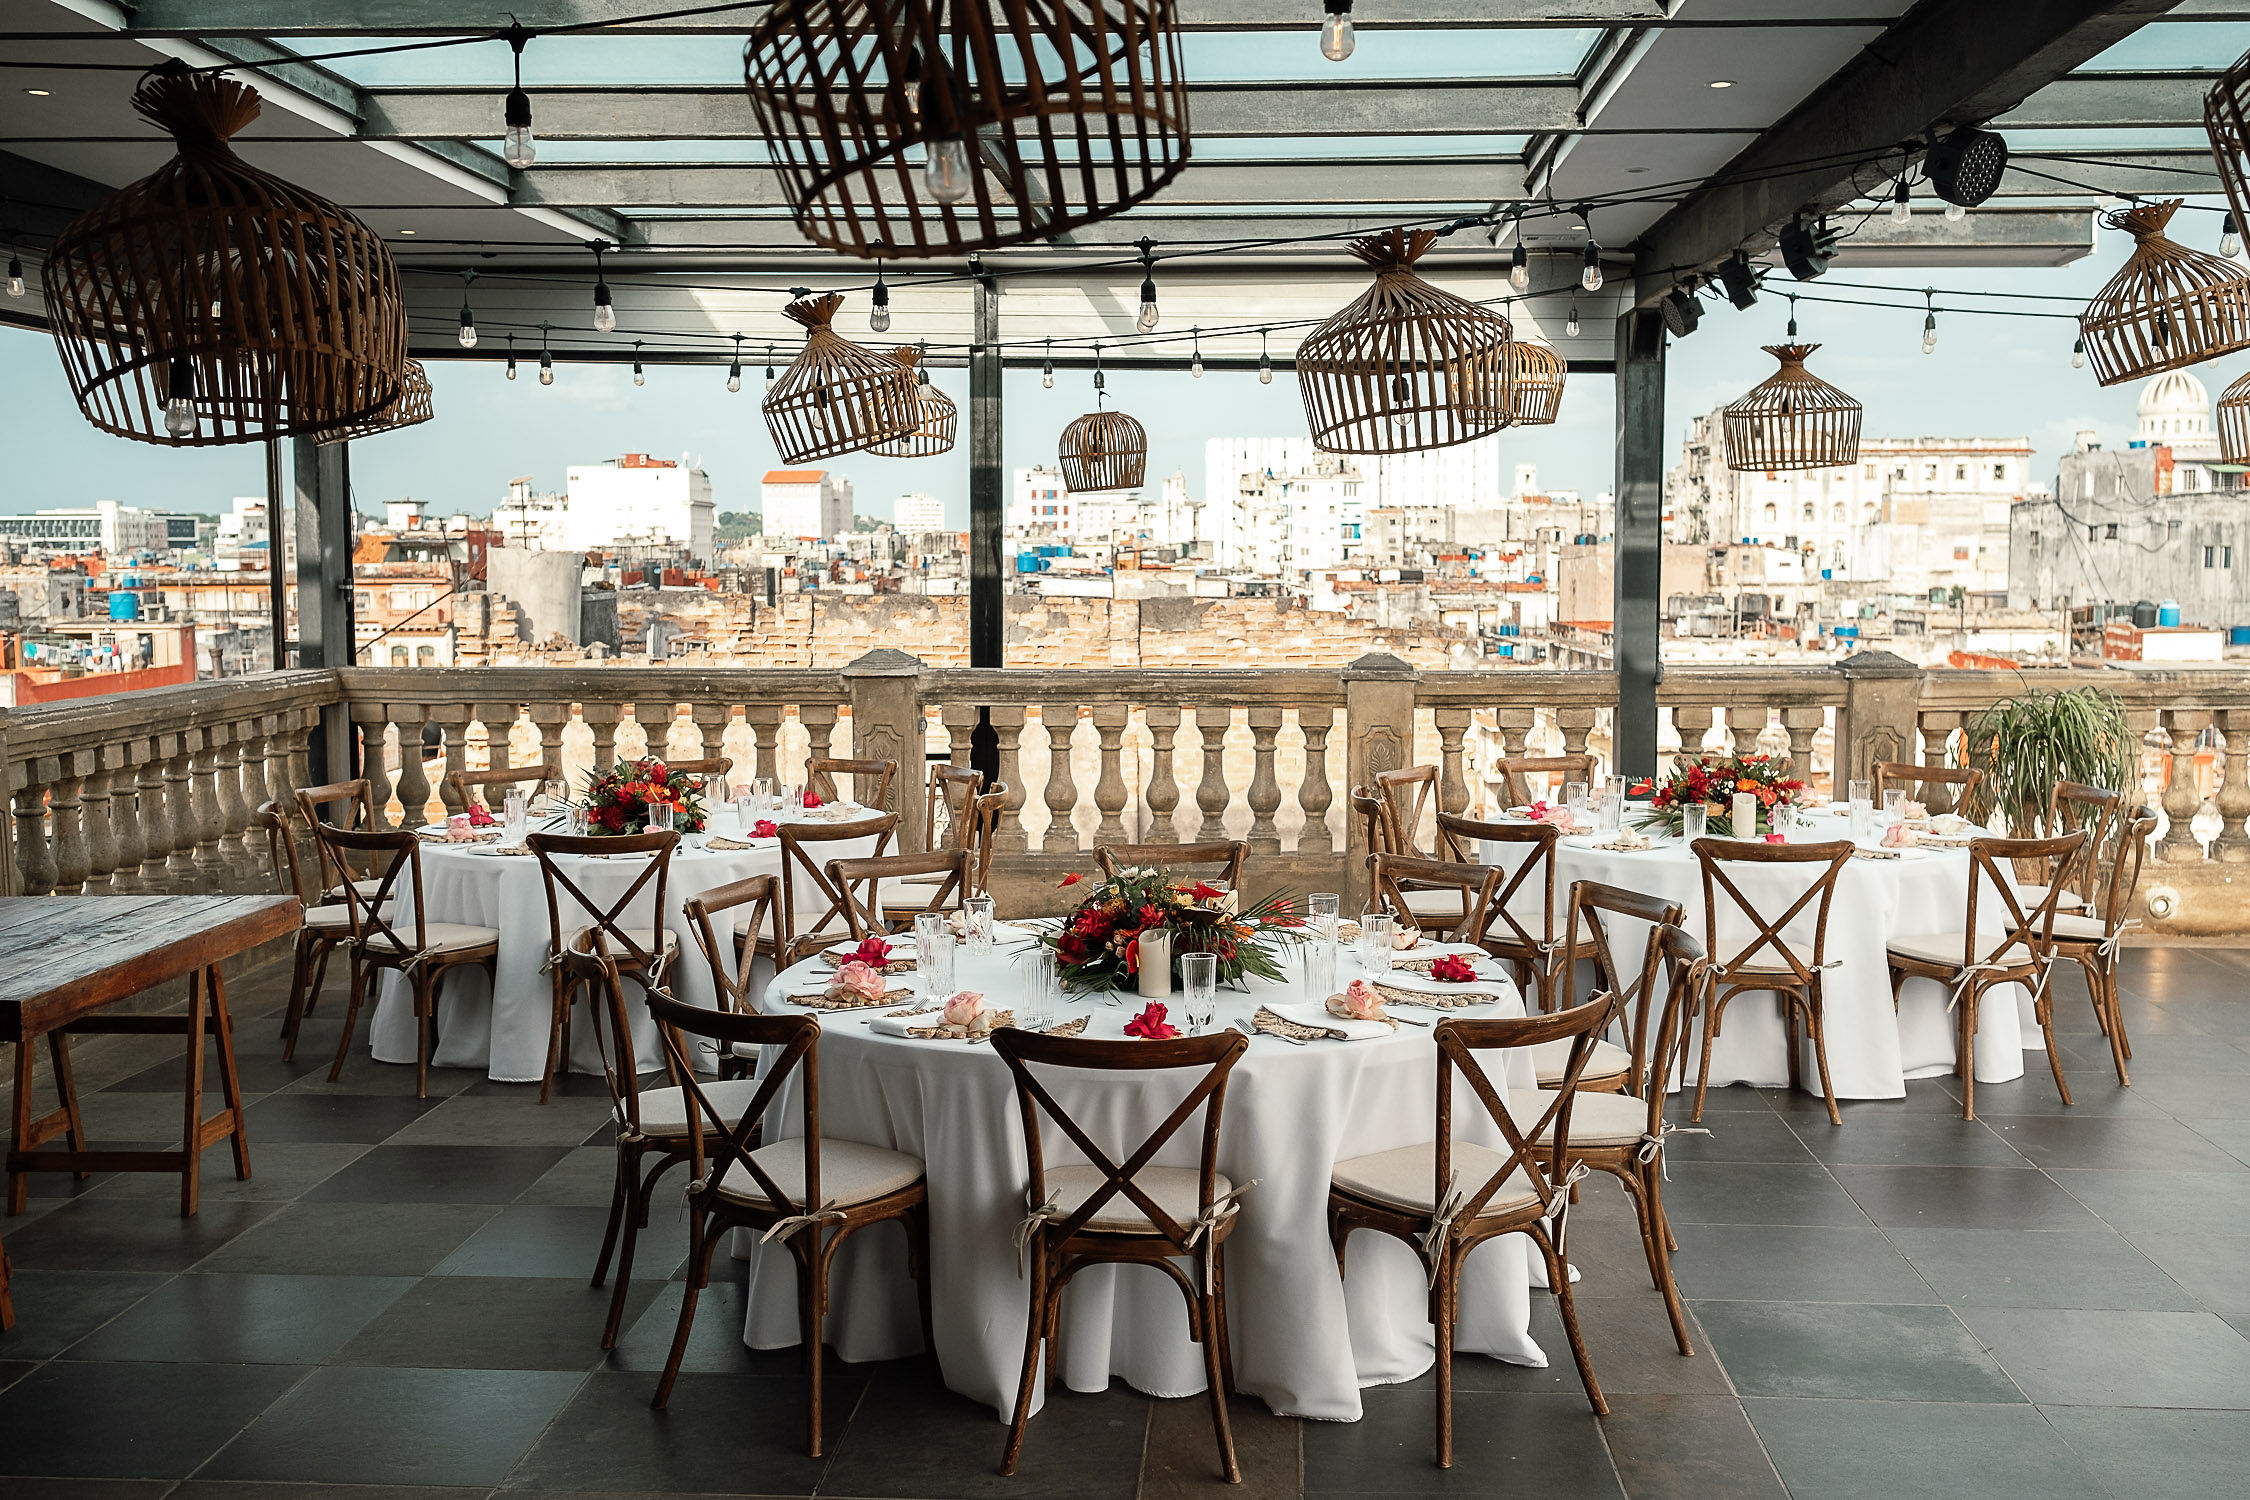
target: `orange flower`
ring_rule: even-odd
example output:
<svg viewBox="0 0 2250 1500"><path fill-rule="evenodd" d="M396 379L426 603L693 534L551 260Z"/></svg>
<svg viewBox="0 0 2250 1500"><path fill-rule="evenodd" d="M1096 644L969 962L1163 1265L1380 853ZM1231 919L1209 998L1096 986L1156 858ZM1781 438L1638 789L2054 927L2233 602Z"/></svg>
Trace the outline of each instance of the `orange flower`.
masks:
<svg viewBox="0 0 2250 1500"><path fill-rule="evenodd" d="M1759 789L1759 783L1753 779L1745 777L1738 780L1737 789L1743 791L1755 791Z"/></svg>
<svg viewBox="0 0 2250 1500"><path fill-rule="evenodd" d="M1059 887L1068 887L1081 882L1084 877L1079 872L1073 872L1066 875L1059 883Z"/></svg>

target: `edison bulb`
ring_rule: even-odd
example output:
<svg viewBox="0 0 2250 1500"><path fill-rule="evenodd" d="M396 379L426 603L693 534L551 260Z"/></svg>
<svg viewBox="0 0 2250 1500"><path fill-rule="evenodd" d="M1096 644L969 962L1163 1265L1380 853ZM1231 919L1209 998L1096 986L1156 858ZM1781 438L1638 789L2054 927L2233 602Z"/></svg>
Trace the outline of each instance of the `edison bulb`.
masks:
<svg viewBox="0 0 2250 1500"><path fill-rule="evenodd" d="M473 349L478 344L478 334L473 315L465 306L460 317L460 323L457 337L460 346L466 349Z"/></svg>
<svg viewBox="0 0 2250 1500"><path fill-rule="evenodd" d="M1963 205L1949 202L1942 213L1945 221L1958 223L1964 219L1967 211Z"/></svg>
<svg viewBox="0 0 2250 1500"><path fill-rule="evenodd" d="M1581 323L1578 310L1574 304L1570 309L1565 324L1565 331L1566 337L1575 339L1581 335Z"/></svg>
<svg viewBox="0 0 2250 1500"><path fill-rule="evenodd" d="M1201 379L1205 369L1202 357L1198 351L1191 359L1190 372L1192 378Z"/></svg>
<svg viewBox="0 0 2250 1500"><path fill-rule="evenodd" d="M1043 363L1042 374L1042 387L1046 389L1052 389L1055 382L1054 370L1051 361Z"/></svg>
<svg viewBox="0 0 2250 1500"><path fill-rule="evenodd" d="M726 389L731 393L738 393L741 388L742 381L740 364L730 366L726 383Z"/></svg>
<svg viewBox="0 0 2250 1500"><path fill-rule="evenodd" d="M618 322L614 306L605 298L597 301L593 316L593 326L596 331L607 333L615 330Z"/></svg>
<svg viewBox="0 0 2250 1500"><path fill-rule="evenodd" d="M888 331L892 325L892 315L886 302L878 301L871 310L869 324L872 331L879 334Z"/></svg>
<svg viewBox="0 0 2250 1500"><path fill-rule="evenodd" d="M1902 178L1897 186L1889 213L1893 222L1900 225L1910 224L1912 217L1912 211L1906 184Z"/></svg>
<svg viewBox="0 0 2250 1500"><path fill-rule="evenodd" d="M1325 17L1321 27L1320 48L1324 57L1331 62L1342 62L1352 55L1355 44L1354 28L1348 13L1331 11Z"/></svg>
<svg viewBox="0 0 2250 1500"><path fill-rule="evenodd" d="M967 198L971 191L970 165L966 145L961 139L955 137L931 142L928 147L924 176L925 188L933 199L942 204L957 203Z"/></svg>
<svg viewBox="0 0 2250 1500"><path fill-rule="evenodd" d="M1598 261L1589 261L1582 272L1581 287L1588 292L1598 291L1603 284L1603 274Z"/></svg>
<svg viewBox="0 0 2250 1500"><path fill-rule="evenodd" d="M1526 249L1519 240L1512 252L1509 279L1513 289L1520 292L1528 288L1530 276Z"/></svg>
<svg viewBox="0 0 2250 1500"><path fill-rule="evenodd" d="M167 401L165 412L165 426L168 434L176 439L183 439L193 435L196 429L196 415L191 398L176 396Z"/></svg>
<svg viewBox="0 0 2250 1500"><path fill-rule="evenodd" d="M633 384L637 387L645 386L646 382L645 372L640 361L636 360L633 366Z"/></svg>
<svg viewBox="0 0 2250 1500"><path fill-rule="evenodd" d="M2087 361L2083 337L2075 342L2071 360L2071 367L2075 370L2084 368Z"/></svg>
<svg viewBox="0 0 2250 1500"><path fill-rule="evenodd" d="M503 140L503 155L506 162L511 168L522 169L530 167L536 161L536 144L529 122L519 125L510 124L506 129Z"/></svg>
<svg viewBox="0 0 2250 1500"><path fill-rule="evenodd" d="M551 362L543 358L539 369L539 381L544 386L552 386L555 378L554 372Z"/></svg>
<svg viewBox="0 0 2250 1500"><path fill-rule="evenodd" d="M1926 317L1922 340L1922 352L1926 354L1934 353L1938 340L1937 329L1934 320L1934 316Z"/></svg>
<svg viewBox="0 0 2250 1500"><path fill-rule="evenodd" d="M24 267L19 255L11 253L7 267L7 292L12 297L23 297L26 293L26 284Z"/></svg>
<svg viewBox="0 0 2250 1500"><path fill-rule="evenodd" d="M2242 248L2243 241L2238 229L2238 222L2230 212L2225 217L2219 246L2221 255L2231 258L2239 254ZM18 281L11 281L12 288L19 284Z"/></svg>
<svg viewBox="0 0 2250 1500"><path fill-rule="evenodd" d="M1258 373L1258 378L1261 384L1271 385L1273 379L1273 372L1270 360L1267 356L1261 355Z"/></svg>
<svg viewBox="0 0 2250 1500"><path fill-rule="evenodd" d="M515 356L511 353L507 360L504 373L507 380L512 381L518 379L518 368Z"/></svg>

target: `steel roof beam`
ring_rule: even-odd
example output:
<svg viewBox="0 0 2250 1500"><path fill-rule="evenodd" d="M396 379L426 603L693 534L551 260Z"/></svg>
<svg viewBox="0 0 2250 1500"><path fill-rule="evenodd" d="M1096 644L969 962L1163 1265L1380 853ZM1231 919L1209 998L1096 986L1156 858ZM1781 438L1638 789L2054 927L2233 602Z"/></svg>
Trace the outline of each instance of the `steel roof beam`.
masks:
<svg viewBox="0 0 2250 1500"><path fill-rule="evenodd" d="M2200 128L2203 122L2203 102L2217 72L2192 73L2103 73L2077 74L2049 84L2014 109L1992 121L1995 128Z"/></svg>

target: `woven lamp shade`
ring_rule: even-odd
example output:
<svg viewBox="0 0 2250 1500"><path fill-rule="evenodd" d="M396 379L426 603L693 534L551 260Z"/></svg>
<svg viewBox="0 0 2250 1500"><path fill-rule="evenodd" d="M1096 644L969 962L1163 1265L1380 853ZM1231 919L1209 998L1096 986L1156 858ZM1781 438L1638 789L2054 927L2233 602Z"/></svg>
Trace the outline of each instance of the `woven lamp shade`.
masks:
<svg viewBox="0 0 2250 1500"><path fill-rule="evenodd" d="M1862 409L1859 402L1805 370L1804 361L1819 345L1764 346L1782 366L1775 374L1723 410L1726 459L1731 469L1747 471L1807 470L1841 466L1858 461Z"/></svg>
<svg viewBox="0 0 2250 1500"><path fill-rule="evenodd" d="M405 364L405 376L400 396L392 406L373 418L320 434L315 441L323 444L373 437L428 421L434 416L433 390L422 361L410 358Z"/></svg>
<svg viewBox="0 0 2250 1500"><path fill-rule="evenodd" d="M2206 95L2204 117L2213 158L2238 226L2250 226L2250 51L2246 53L2222 74Z"/></svg>
<svg viewBox="0 0 2250 1500"><path fill-rule="evenodd" d="M2250 464L2250 371L2233 381L2221 394L2215 407L2220 438L2221 462L2232 464Z"/></svg>
<svg viewBox="0 0 2250 1500"><path fill-rule="evenodd" d="M1518 339L1513 345L1514 375L1514 425L1548 425L1557 420L1567 373L1567 363L1559 353L1546 345Z"/></svg>
<svg viewBox="0 0 2250 1500"><path fill-rule="evenodd" d="M1403 453L1460 444L1505 428L1514 421L1514 338L1510 319L1496 311L1441 290L1415 274L1411 266L1437 240L1434 232L1394 229L1352 243L1352 254L1377 272L1374 286L1306 336L1294 361L1311 435L1319 450L1355 454Z"/></svg>
<svg viewBox="0 0 2250 1500"><path fill-rule="evenodd" d="M889 357L875 354L840 336L830 325L844 298L828 293L795 301L785 309L785 314L808 330L799 357L776 383L762 405L769 430L784 463L796 464L861 450L908 437L918 428L921 410L913 373Z"/></svg>
<svg viewBox="0 0 2250 1500"><path fill-rule="evenodd" d="M1005 4L933 0L777 0L754 27L744 50L745 84L794 220L813 243L856 256L931 257L1044 238L1098 221L1148 198L1174 179L1189 155L1186 91L1180 67L1175 0L1005 0ZM962 195L949 203L936 197L924 176L928 151L948 144L963 154Z"/></svg>
<svg viewBox="0 0 2250 1500"><path fill-rule="evenodd" d="M913 430L896 439L870 445L867 451L882 456L911 457L932 457L950 452L955 444L957 425L957 404L936 386L916 384L919 420ZM895 348L890 358L913 378L918 368L921 354L915 346Z"/></svg>
<svg viewBox="0 0 2250 1500"><path fill-rule="evenodd" d="M1065 487L1074 493L1136 488L1144 483L1147 443L1145 430L1137 420L1122 412L1099 410L1085 414L1067 425L1059 439L1059 464Z"/></svg>
<svg viewBox="0 0 2250 1500"><path fill-rule="evenodd" d="M408 343L398 270L381 240L358 217L239 159L227 141L259 115L258 95L246 85L209 75L164 72L148 78L132 97L136 111L174 136L179 152L168 164L78 215L56 238L45 263L46 306L72 393L88 420L106 432L141 441L192 446L247 443L321 432L374 418L399 400ZM193 376L194 432L178 438L166 433L165 415L176 363Z"/></svg>
<svg viewBox="0 0 2250 1500"><path fill-rule="evenodd" d="M2080 314L2080 327L2099 385L2111 385L2199 363L2250 346L2250 275L2234 260L2183 246L2169 239L2163 230L2183 200L2141 203L2104 215L2105 223L2132 234L2136 242L2132 257Z"/></svg>

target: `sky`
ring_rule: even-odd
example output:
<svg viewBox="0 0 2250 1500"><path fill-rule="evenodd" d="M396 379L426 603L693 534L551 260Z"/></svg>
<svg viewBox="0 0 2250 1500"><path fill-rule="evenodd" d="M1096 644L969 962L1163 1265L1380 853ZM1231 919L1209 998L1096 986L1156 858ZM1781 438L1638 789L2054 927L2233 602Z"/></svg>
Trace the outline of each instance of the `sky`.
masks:
<svg viewBox="0 0 2250 1500"><path fill-rule="evenodd" d="M2064 268L1879 274L1842 269L1802 286L1777 273L1755 307L1742 313L1711 297L1699 330L1669 350L1665 415L1667 463L1674 460L1690 419L1740 395L1775 368L1759 346L1783 341L1789 288L1811 297L1911 305L1882 307L1799 301L1800 338L1823 345L1810 368L1863 402L1865 437L2028 437L2035 451L2032 474L2045 483L2081 427L2118 446L2131 436L2138 384L2103 389L2070 363L2075 311L2125 260L2126 237L2104 230L2094 254ZM623 368L558 366L556 385L542 389L529 359L513 384L490 362L431 366L437 417L425 425L352 445L354 497L365 511L408 497L435 513L489 514L515 476L529 475L540 490L563 488L565 468L633 452L700 460L711 478L719 511L757 510L760 475L778 462L757 407L761 370L753 363L739 395L726 393L720 367L655 367L637 390ZM87 424L72 403L50 338L0 327L0 427L9 461L0 482L0 512L83 506L103 498L155 509L224 512L233 497L263 493L262 448L176 450L109 437ZM1138 416L1150 434L1149 487L1184 469L1191 493L1203 499L1203 445L1209 437L1301 435L1307 430L1294 378L1284 370L1266 387L1252 374L1112 371L1113 404ZM1536 463L1542 487L1596 493L1613 488L1613 388L1606 376L1571 378L1557 424L1502 435L1504 464ZM1092 403L1089 373L1059 370L1055 390L1042 390L1037 371L1008 372L1004 447L1010 467L1055 463L1055 436ZM951 525L967 526L967 443L940 459L906 460L853 455L829 465L854 481L858 511L887 520L897 494L922 490L944 500ZM2181 238L2213 249L2218 215L2184 212L2174 224ZM2195 370L2214 395L2250 365L2240 354ZM1937 351L1922 353L1923 286L1937 286ZM935 381L965 403L966 371L939 370ZM2059 297L2057 303L1966 296L1972 292ZM2066 314L2058 317L1982 316L1972 308Z"/></svg>

